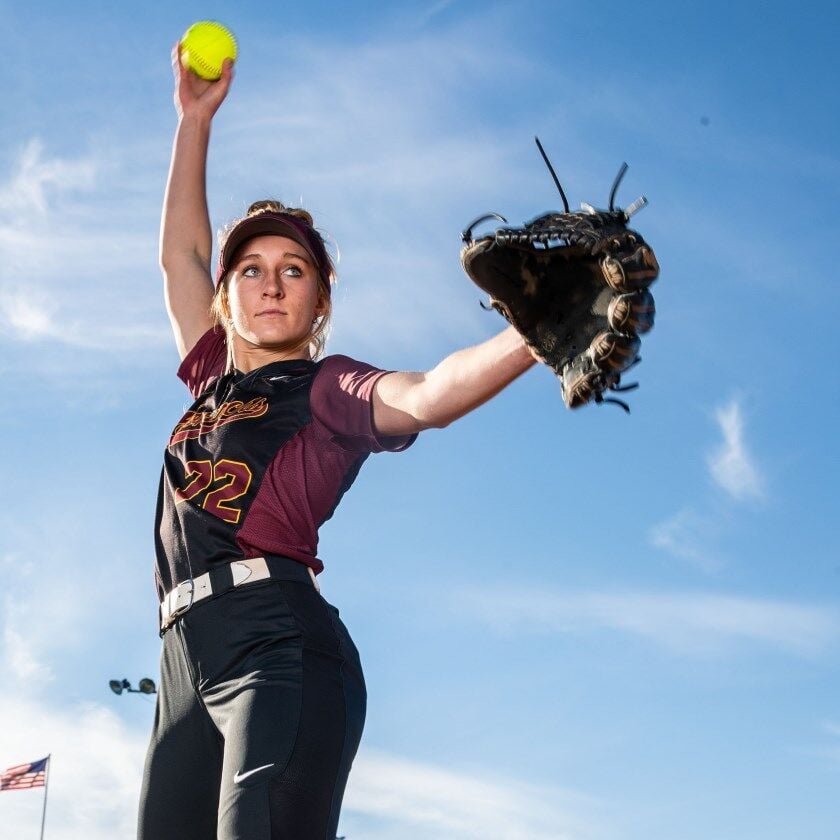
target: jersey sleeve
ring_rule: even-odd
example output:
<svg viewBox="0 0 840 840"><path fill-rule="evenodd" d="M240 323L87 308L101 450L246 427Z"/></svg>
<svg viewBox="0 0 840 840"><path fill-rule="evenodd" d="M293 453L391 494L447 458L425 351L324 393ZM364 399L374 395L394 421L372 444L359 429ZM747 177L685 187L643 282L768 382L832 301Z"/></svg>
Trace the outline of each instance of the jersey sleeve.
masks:
<svg viewBox="0 0 840 840"><path fill-rule="evenodd" d="M198 397L210 384L214 380L223 374L227 359L227 347L225 333L220 327L214 326L204 334L187 354L178 369L177 375L187 386L194 398Z"/></svg>
<svg viewBox="0 0 840 840"><path fill-rule="evenodd" d="M348 451L362 453L389 451L394 452L406 450L418 435L382 436L376 431L373 420L373 391L377 380L388 372L345 356L336 355L328 357L322 362L312 387L310 402L313 417L325 430L334 443Z"/></svg>

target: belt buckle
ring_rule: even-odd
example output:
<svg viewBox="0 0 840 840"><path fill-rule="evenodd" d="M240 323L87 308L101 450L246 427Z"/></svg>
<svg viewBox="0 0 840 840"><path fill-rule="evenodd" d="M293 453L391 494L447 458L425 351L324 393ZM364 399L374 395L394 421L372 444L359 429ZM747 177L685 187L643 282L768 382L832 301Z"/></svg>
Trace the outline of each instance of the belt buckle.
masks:
<svg viewBox="0 0 840 840"><path fill-rule="evenodd" d="M167 627L171 625L177 619L186 613L193 606L195 591L195 583L193 577L177 585L179 586L169 595L175 594L174 602L175 606L171 611L167 620ZM189 601L182 607L177 606L181 598L182 587L189 586Z"/></svg>

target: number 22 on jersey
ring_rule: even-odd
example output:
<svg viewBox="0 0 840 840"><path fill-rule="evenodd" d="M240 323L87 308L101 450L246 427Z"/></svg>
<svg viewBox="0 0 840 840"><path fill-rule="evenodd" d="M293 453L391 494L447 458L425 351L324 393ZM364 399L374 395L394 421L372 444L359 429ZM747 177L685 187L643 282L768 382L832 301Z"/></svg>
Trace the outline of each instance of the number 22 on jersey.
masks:
<svg viewBox="0 0 840 840"><path fill-rule="evenodd" d="M191 460L186 462L186 485L182 488L176 489L174 495L177 503L195 499L207 491L201 505L207 511L227 522L238 524L242 511L228 503L246 494L253 478L250 468L244 463L227 459L221 459L214 463L210 460Z"/></svg>

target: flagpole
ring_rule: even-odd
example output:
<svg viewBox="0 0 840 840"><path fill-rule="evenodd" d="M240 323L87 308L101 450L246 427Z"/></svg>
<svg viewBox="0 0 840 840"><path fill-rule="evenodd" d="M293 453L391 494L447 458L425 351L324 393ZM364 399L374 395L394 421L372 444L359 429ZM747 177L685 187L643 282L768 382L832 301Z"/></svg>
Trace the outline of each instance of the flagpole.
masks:
<svg viewBox="0 0 840 840"><path fill-rule="evenodd" d="M45 774L45 783L44 787L45 791L44 795L42 816L41 833L41 840L44 838L44 832L47 798L50 761L51 754L48 754L47 758Z"/></svg>

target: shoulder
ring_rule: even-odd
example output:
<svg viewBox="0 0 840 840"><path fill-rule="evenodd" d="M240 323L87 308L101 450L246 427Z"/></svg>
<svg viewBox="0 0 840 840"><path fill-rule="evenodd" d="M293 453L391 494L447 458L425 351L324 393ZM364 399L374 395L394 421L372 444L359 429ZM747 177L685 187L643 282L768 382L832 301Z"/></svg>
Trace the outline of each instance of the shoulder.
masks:
<svg viewBox="0 0 840 840"><path fill-rule="evenodd" d="M378 371L382 369L363 361L358 360L343 354L333 354L325 357L320 361L319 366L320 370L325 370L333 372L342 371L363 370Z"/></svg>
<svg viewBox="0 0 840 840"><path fill-rule="evenodd" d="M388 372L368 363L360 361L344 355L337 354L328 356L319 363L319 368L313 386L313 396L320 393L325 396L329 392L337 390L345 394L362 399L369 400L376 381Z"/></svg>
<svg viewBox="0 0 840 840"><path fill-rule="evenodd" d="M373 398L376 382L390 372L344 355L331 355L322 360L312 386L310 401L312 414L333 441L343 448L353 452L397 451L406 448L414 438L391 438L378 435L373 418Z"/></svg>
<svg viewBox="0 0 840 840"><path fill-rule="evenodd" d="M227 343L225 333L220 327L213 327L204 333L184 358L177 372L178 377L184 382L195 398L209 386L212 381L222 375L225 369L227 361Z"/></svg>

